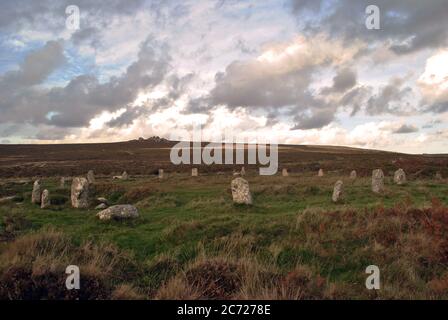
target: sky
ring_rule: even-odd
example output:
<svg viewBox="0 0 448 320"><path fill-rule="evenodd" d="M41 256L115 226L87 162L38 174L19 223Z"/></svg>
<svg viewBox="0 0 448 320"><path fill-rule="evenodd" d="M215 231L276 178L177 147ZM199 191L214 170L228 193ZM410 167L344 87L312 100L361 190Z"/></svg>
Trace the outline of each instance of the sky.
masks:
<svg viewBox="0 0 448 320"><path fill-rule="evenodd" d="M204 139L211 139L229 130L248 136L272 136L280 143L338 145L413 153L448 153L448 0L214 0L39 0L1 0L0 5L0 143L88 143L121 141L156 135L167 138L188 133L194 125L202 125ZM379 10L379 29L368 29L365 22L372 14L365 9L374 4ZM80 15L79 28L71 28L66 21L74 16L65 9L71 5L78 6Z"/></svg>

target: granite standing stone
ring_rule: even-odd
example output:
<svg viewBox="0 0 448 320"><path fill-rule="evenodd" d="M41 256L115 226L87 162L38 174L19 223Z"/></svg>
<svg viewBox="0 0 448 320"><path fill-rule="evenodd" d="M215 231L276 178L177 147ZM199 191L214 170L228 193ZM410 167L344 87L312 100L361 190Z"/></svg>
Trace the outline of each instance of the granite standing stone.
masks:
<svg viewBox="0 0 448 320"><path fill-rule="evenodd" d="M372 191L375 193L380 193L384 191L384 174L382 170L380 169L374 169L372 173Z"/></svg>
<svg viewBox="0 0 448 320"><path fill-rule="evenodd" d="M89 196L89 183L87 179L82 177L77 177L73 179L71 189L71 197L72 207L75 208L83 209L88 208L89 204L88 198Z"/></svg>
<svg viewBox="0 0 448 320"><path fill-rule="evenodd" d="M251 193L249 187L249 183L244 179L240 177L233 180L232 180L231 184L231 188L233 200L234 203L241 204L251 205L253 202Z"/></svg>

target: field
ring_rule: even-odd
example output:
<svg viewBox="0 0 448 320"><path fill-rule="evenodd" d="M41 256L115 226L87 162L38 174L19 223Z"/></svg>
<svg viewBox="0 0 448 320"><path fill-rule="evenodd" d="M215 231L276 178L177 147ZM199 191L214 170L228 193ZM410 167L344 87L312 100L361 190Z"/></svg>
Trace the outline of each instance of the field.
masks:
<svg viewBox="0 0 448 320"><path fill-rule="evenodd" d="M254 167L248 167L246 176L254 198L253 206L233 205L230 189L233 170L239 166L199 166L200 177L190 177L190 166L171 166L168 158L170 142L160 145L144 142L129 142L116 144L63 146L0 146L1 199L0 206L0 299L337 299L448 299L448 180L434 180L435 171L447 176L448 156L408 155L347 148L284 146L280 149L280 168L287 167L291 176L259 176ZM111 204L134 204L139 210L140 216L137 220L102 222L95 217L98 210L78 210L70 207L70 187L59 187L59 176L85 175L89 169L95 170L96 180L90 198L106 197ZM30 202L32 183L36 176L42 177L44 187L50 191L52 206L48 209L41 209ZM68 292L65 287L65 268L69 265L79 265L81 272L81 290ZM386 190L381 196L371 192L371 170L382 167L386 175ZM381 273L381 290L367 290L365 268L370 265L378 266ZM344 182L346 196L342 203L334 204L331 199L334 183L341 178ZM392 182L393 171L401 166L408 174L408 183L400 186ZM128 181L112 180L112 176L125 170L132 176ZM166 176L160 181L155 174L158 168L165 168ZM358 178L352 181L348 176L352 169L358 170ZM325 177L315 176L319 168L325 169Z"/></svg>

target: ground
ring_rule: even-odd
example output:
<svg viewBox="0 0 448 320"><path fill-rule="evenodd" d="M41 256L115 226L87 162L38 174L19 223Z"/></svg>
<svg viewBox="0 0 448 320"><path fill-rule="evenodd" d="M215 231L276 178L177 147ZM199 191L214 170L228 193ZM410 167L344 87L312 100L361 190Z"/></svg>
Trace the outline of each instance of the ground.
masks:
<svg viewBox="0 0 448 320"><path fill-rule="evenodd" d="M414 156L340 149L327 151L323 161L319 155L326 150L317 148L309 152L292 148L279 158L281 165L290 168L290 176L259 176L253 167L248 169L246 177L254 197L254 206L233 205L230 191L233 167L219 167L200 171L201 177L190 177L189 168L180 169L164 166L166 179L160 180L153 173L153 165L147 174L137 167L126 167L133 177L128 181L111 180L111 175L96 167L96 182L92 189L92 200L103 195L113 204L128 203L138 206L140 217L133 221L100 222L95 216L98 211L72 209L69 202L70 188L59 188L59 176L68 174L62 167L44 162L44 168L61 173L43 177L43 185L50 190L52 207L44 210L30 203L33 178L24 174L29 169L22 169L22 175L10 177L4 166L11 166L9 154L2 157L3 178L0 197L16 196L0 203L0 214L3 221L0 231L0 299L41 298L71 299L65 288L65 267L71 264L79 265L84 285L75 297L89 299L196 299L244 299L257 298L280 299L448 299L448 180L435 181L433 175L436 171L445 172L447 156ZM386 191L380 195L371 193L371 163L386 170ZM379 266L381 276L381 290L367 290L365 269L370 265ZM345 182L345 201L335 204L330 200L334 184L339 178ZM408 170L409 183L401 186L393 184L392 173L399 165ZM314 166L323 167L327 175L319 179ZM349 177L350 169L357 169L360 177L353 181ZM21 168L36 165L22 160L15 164ZM346 164L343 159L359 159Z"/></svg>

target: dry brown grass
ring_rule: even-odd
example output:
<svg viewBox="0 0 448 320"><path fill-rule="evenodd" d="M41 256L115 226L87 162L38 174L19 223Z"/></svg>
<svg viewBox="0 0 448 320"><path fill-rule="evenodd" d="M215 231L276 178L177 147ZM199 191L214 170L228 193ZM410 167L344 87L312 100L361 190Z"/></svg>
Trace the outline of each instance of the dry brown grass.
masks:
<svg viewBox="0 0 448 320"><path fill-rule="evenodd" d="M24 236L10 243L0 253L0 299L109 299L116 283L126 280L126 271L133 268L132 258L111 245L86 243L80 246L76 246L63 234L51 228L47 228ZM81 276L81 289L68 291L65 286L66 275L65 270L68 265L76 265L80 268Z"/></svg>

